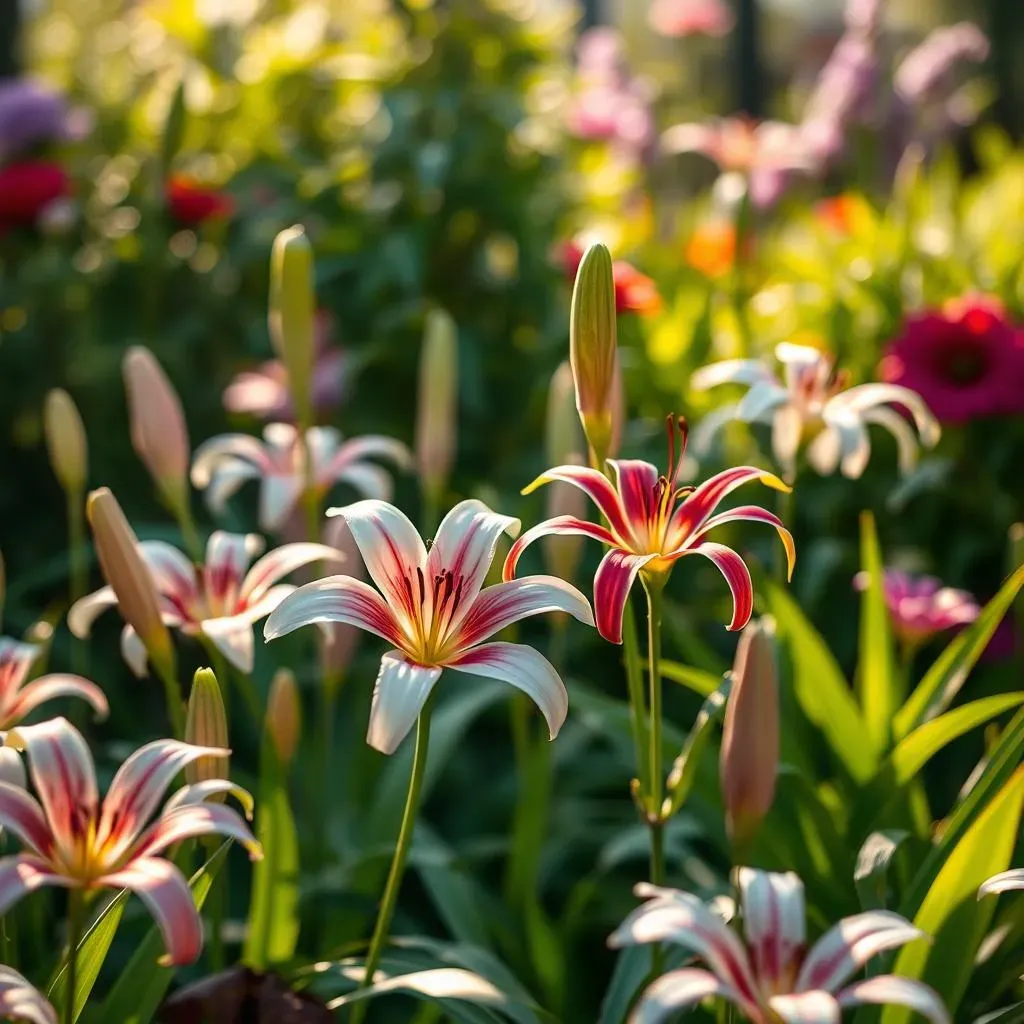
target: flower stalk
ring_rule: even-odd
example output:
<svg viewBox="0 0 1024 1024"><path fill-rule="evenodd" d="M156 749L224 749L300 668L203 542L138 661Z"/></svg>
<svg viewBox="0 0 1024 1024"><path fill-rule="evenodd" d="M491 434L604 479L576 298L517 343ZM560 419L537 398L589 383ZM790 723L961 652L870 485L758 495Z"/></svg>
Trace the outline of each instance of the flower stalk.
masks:
<svg viewBox="0 0 1024 1024"><path fill-rule="evenodd" d="M84 892L73 889L69 892L68 907L68 947L66 965L66 976L65 997L63 1011L63 1024L75 1024L76 1014L75 1010L78 960L78 947L82 931L84 912Z"/></svg>

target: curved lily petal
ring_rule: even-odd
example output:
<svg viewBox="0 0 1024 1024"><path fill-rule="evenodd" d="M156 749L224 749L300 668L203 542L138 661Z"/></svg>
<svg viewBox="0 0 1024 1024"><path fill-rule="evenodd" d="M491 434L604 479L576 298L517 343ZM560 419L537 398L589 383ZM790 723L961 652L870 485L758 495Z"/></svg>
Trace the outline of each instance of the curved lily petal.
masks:
<svg viewBox="0 0 1024 1024"><path fill-rule="evenodd" d="M165 859L154 857L135 860L126 868L98 879L99 884L117 888L126 888L137 894L145 903L161 931L167 952L159 961L166 965L184 966L195 962L202 950L203 938L202 925L188 885L178 868Z"/></svg>
<svg viewBox="0 0 1024 1024"><path fill-rule="evenodd" d="M297 504L303 492L303 483L300 477L294 473L280 473L276 472L262 477L260 493L258 519L261 529L267 532L275 532L280 530Z"/></svg>
<svg viewBox="0 0 1024 1024"><path fill-rule="evenodd" d="M236 611L247 569L252 558L262 550L264 540L255 534L236 534L216 530L210 537L206 549L205 563L202 570L204 587L207 598L215 608L222 609L229 615Z"/></svg>
<svg viewBox="0 0 1024 1024"><path fill-rule="evenodd" d="M127 624L122 629L120 640L120 647L123 659L136 677L143 678L147 673L148 653L144 645L131 625Z"/></svg>
<svg viewBox="0 0 1024 1024"><path fill-rule="evenodd" d="M723 574L732 594L734 607L732 620L727 628L730 632L740 630L748 623L753 611L753 587L749 571L740 555L726 546L712 542L704 542L692 547L683 549L672 554L671 558L697 554L709 558Z"/></svg>
<svg viewBox="0 0 1024 1024"><path fill-rule="evenodd" d="M566 612L587 625L594 626L594 618L588 601L578 589L561 579L551 576L531 576L484 588L463 620L455 641L459 650L465 650L499 631L512 623L528 616L557 611Z"/></svg>
<svg viewBox="0 0 1024 1024"><path fill-rule="evenodd" d="M0 1018L24 1022L24 1024L59 1024L56 1011L39 990L33 986L18 972L8 966L0 966Z"/></svg>
<svg viewBox="0 0 1024 1024"><path fill-rule="evenodd" d="M261 478L261 471L251 463L236 459L226 459L216 467L217 469L206 488L206 502L212 514L216 516L222 515L228 502L247 481Z"/></svg>
<svg viewBox="0 0 1024 1024"><path fill-rule="evenodd" d="M227 457L233 457L233 462L240 459L252 464L262 474L269 473L273 467L262 443L257 438L243 434L227 434L210 438L198 447L193 457L191 472L191 483L198 489L204 489L209 486L219 469L219 464Z"/></svg>
<svg viewBox="0 0 1024 1024"><path fill-rule="evenodd" d="M803 436L805 421L798 407L793 402L787 402L775 408L772 420L772 449L774 457L785 473L787 478L791 480L796 471L796 457Z"/></svg>
<svg viewBox="0 0 1024 1024"><path fill-rule="evenodd" d="M227 616L203 620L200 626L202 633L209 638L230 664L246 675L251 674L254 666L254 646L252 617L244 615Z"/></svg>
<svg viewBox="0 0 1024 1024"><path fill-rule="evenodd" d="M185 554L171 544L161 541L144 541L139 543L138 548L143 560L150 572L158 591L171 594L184 606L188 605L198 593L198 583L194 566Z"/></svg>
<svg viewBox="0 0 1024 1024"><path fill-rule="evenodd" d="M790 394L788 390L775 382L759 382L754 384L740 402L737 412L737 417L747 422L758 422L768 415L789 402Z"/></svg>
<svg viewBox="0 0 1024 1024"><path fill-rule="evenodd" d="M721 997L731 1002L739 1002L739 997L732 988L707 971L693 968L684 968L667 972L647 987L630 1018L630 1024L661 1024L679 1012L689 1008L712 996Z"/></svg>
<svg viewBox="0 0 1024 1024"><path fill-rule="evenodd" d="M997 894L1013 890L1024 890L1024 869L1012 869L997 874L989 878L981 885L978 891L978 897Z"/></svg>
<svg viewBox="0 0 1024 1024"><path fill-rule="evenodd" d="M0 637L0 689L8 694L13 694L21 687L30 670L33 663L42 651L40 645L21 642L7 637Z"/></svg>
<svg viewBox="0 0 1024 1024"><path fill-rule="evenodd" d="M340 563L344 560L344 554L326 544L314 543L290 543L281 546L269 552L256 561L243 580L240 594L240 598L247 602L255 602L265 593L270 586L298 568L320 561Z"/></svg>
<svg viewBox="0 0 1024 1024"><path fill-rule="evenodd" d="M545 658L532 648L522 645L500 642L479 645L446 663L446 667L472 674L500 680L515 687L530 697L543 714L549 730L549 738L554 740L566 718L568 707L568 695L564 685L553 666Z"/></svg>
<svg viewBox="0 0 1024 1024"><path fill-rule="evenodd" d="M841 1008L834 996L825 991L812 991L799 994L773 996L769 1001L770 1008L786 1024L841 1024Z"/></svg>
<svg viewBox="0 0 1024 1024"><path fill-rule="evenodd" d="M607 520L613 532L625 540L631 536L629 525L625 518L618 494L612 484L603 474L591 468L569 464L556 467L546 471L521 491L525 496L544 484L557 480L571 484L579 488L590 497Z"/></svg>
<svg viewBox="0 0 1024 1024"><path fill-rule="evenodd" d="M808 457L814 465L813 449L820 442L824 445L834 446L836 438L839 446L839 464L842 474L850 479L859 479L866 467L870 457L870 438L861 418L844 407L836 407L830 403L823 411L822 415L827 428L816 438L808 452Z"/></svg>
<svg viewBox="0 0 1024 1024"><path fill-rule="evenodd" d="M389 501L393 491L392 476L384 469L371 463L354 463L347 465L343 465L329 482L349 485L363 498Z"/></svg>
<svg viewBox="0 0 1024 1024"><path fill-rule="evenodd" d="M245 818L250 821L253 816L254 800L250 792L242 787L225 779L208 779L189 785L183 786L168 799L163 808L162 817L166 817L171 812L180 808L204 803L216 796L227 795L233 796L242 807Z"/></svg>
<svg viewBox="0 0 1024 1024"><path fill-rule="evenodd" d="M926 936L900 915L885 911L871 911L845 918L829 930L810 950L797 977L796 992L816 989L835 991L854 973L877 954Z"/></svg>
<svg viewBox="0 0 1024 1024"><path fill-rule="evenodd" d="M775 475L755 467L743 466L726 470L710 478L698 486L689 496L685 498L673 514L669 527L667 543L671 546L682 546L688 537L700 529L727 495L744 484L756 480L774 489L786 492L792 490Z"/></svg>
<svg viewBox="0 0 1024 1024"><path fill-rule="evenodd" d="M919 981L888 975L873 977L850 985L838 994L838 1002L842 1008L866 1004L893 1004L907 1007L936 1024L951 1024L951 1018L938 994L928 986Z"/></svg>
<svg viewBox="0 0 1024 1024"><path fill-rule="evenodd" d="M31 682L21 689L13 705L8 711L9 717L15 720L20 720L37 707L52 699L63 696L73 696L82 698L91 705L100 719L106 718L109 710L107 699L99 686L83 677L72 674L55 674L46 675Z"/></svg>
<svg viewBox="0 0 1024 1024"><path fill-rule="evenodd" d="M749 359L731 359L717 362L700 368L691 375L690 386L693 390L702 391L726 383L734 383L750 386L763 382L777 383L776 379L769 368L762 361Z"/></svg>
<svg viewBox="0 0 1024 1024"><path fill-rule="evenodd" d="M659 477L659 471L653 464L640 460L607 460L616 475L617 487L622 508L628 522L642 522L647 519L653 496L653 492Z"/></svg>
<svg viewBox="0 0 1024 1024"><path fill-rule="evenodd" d="M346 466L370 458L381 458L391 461L399 468L405 470L411 469L413 464L412 456L407 446L393 438L383 435L364 435L342 443L325 469L326 474L335 479Z"/></svg>
<svg viewBox="0 0 1024 1024"><path fill-rule="evenodd" d="M53 871L42 861L30 854L23 854L0 858L0 914L5 913L23 897L45 886L72 887L74 883L69 879Z"/></svg>
<svg viewBox="0 0 1024 1024"><path fill-rule="evenodd" d="M792 976L790 972L806 941L804 895L803 885L797 874L766 872L743 867L737 871L743 910L744 928L755 972L763 989L779 991L779 981Z"/></svg>
<svg viewBox="0 0 1024 1024"><path fill-rule="evenodd" d="M622 644L622 626L625 604L630 590L639 571L649 563L659 557L655 554L635 555L614 548L606 554L598 566L594 582L594 605L597 629L601 636L612 643Z"/></svg>
<svg viewBox="0 0 1024 1024"><path fill-rule="evenodd" d="M27 788L27 777L21 755L15 750L10 747L0 747L0 781L23 790Z"/></svg>
<svg viewBox="0 0 1024 1024"><path fill-rule="evenodd" d="M862 413L868 409L883 404L893 403L902 405L908 409L913 417L923 444L932 448L938 441L942 432L939 424L920 395L909 388L900 385L876 382L856 386L832 398L828 405L840 405L856 414Z"/></svg>
<svg viewBox="0 0 1024 1024"><path fill-rule="evenodd" d="M503 579L507 582L513 579L518 561L526 547L539 538L550 535L574 535L591 537L611 546L616 546L618 542L606 527L568 515L556 517L541 523L529 529L514 542L506 558L503 568Z"/></svg>
<svg viewBox="0 0 1024 1024"><path fill-rule="evenodd" d="M884 407L867 409L860 415L863 423L872 423L882 426L894 437L897 447L898 465L901 475L907 475L914 470L918 457L918 439L913 430L904 417L894 410Z"/></svg>
<svg viewBox="0 0 1024 1024"><path fill-rule="evenodd" d="M240 843L249 853L252 860L262 859L262 848L237 812L225 806L201 802L183 805L179 803L175 808L160 815L156 820L139 838L133 857L147 858L157 854L174 844L188 838L217 834L229 837Z"/></svg>
<svg viewBox="0 0 1024 1024"><path fill-rule="evenodd" d="M105 586L77 601L71 606L67 616L68 626L73 635L80 640L88 638L95 619L107 608L116 606L118 602L111 586Z"/></svg>
<svg viewBox="0 0 1024 1024"><path fill-rule="evenodd" d="M391 754L410 731L442 671L440 667L411 664L399 650L388 652L383 656L373 692L367 738L368 744L384 754Z"/></svg>
<svg viewBox="0 0 1024 1024"><path fill-rule="evenodd" d="M274 466L279 466L290 460L299 437L298 429L292 423L278 422L266 424L263 430L263 437L266 444L280 460ZM313 427L314 445L331 444L331 439L337 440L340 436L337 430L331 427Z"/></svg>
<svg viewBox="0 0 1024 1024"><path fill-rule="evenodd" d="M31 851L42 856L46 856L52 845L50 830L42 809L38 802L27 792L7 782L0 782L0 826L15 834Z"/></svg>
<svg viewBox="0 0 1024 1024"><path fill-rule="evenodd" d="M737 418L739 402L729 402L717 407L709 412L695 425L690 434L688 447L691 454L695 459L703 459L709 451L715 435L729 422Z"/></svg>
<svg viewBox="0 0 1024 1024"><path fill-rule="evenodd" d="M318 580L300 587L271 614L264 627L264 638L269 641L303 626L318 623L345 623L371 632L400 647L405 643L405 638L386 602L371 586L350 576L338 575Z"/></svg>
<svg viewBox="0 0 1024 1024"><path fill-rule="evenodd" d="M699 530L688 539L690 545L699 540L716 527L738 521L752 521L763 522L775 527L784 546L787 556L788 578L792 578L796 557L795 544L791 533L776 515L758 506L738 506L723 513L718 514L707 520Z"/></svg>
<svg viewBox="0 0 1024 1024"><path fill-rule="evenodd" d="M298 588L291 584L277 584L269 589L257 600L249 605L237 615L229 618L245 622L251 625L270 614L289 596Z"/></svg>

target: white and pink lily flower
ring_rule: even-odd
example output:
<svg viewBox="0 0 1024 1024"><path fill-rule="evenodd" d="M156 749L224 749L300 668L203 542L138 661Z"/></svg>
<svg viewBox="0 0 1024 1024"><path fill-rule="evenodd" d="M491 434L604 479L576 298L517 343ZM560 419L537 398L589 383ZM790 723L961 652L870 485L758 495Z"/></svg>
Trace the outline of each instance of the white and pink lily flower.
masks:
<svg viewBox="0 0 1024 1024"><path fill-rule="evenodd" d="M25 1024L58 1024L58 1017L54 1008L42 993L17 971L7 965L0 965L0 1019L21 1022Z"/></svg>
<svg viewBox="0 0 1024 1024"><path fill-rule="evenodd" d="M697 391L732 382L750 388L742 400L721 406L702 421L695 430L694 453L699 459L705 454L713 436L729 419L772 426L772 450L787 479L795 477L797 455L803 440L813 438L807 448L807 460L820 475L831 475L838 467L846 478L860 478L869 461L871 449L867 426L874 424L887 429L896 440L900 470L906 475L916 465L919 443L934 447L940 436L940 426L920 396L909 388L885 383L868 383L844 390L844 376L835 372L832 356L810 346L781 342L774 353L783 366L782 382L763 361L744 359L725 360L699 369L691 378L691 386ZM918 434L901 412L889 406L896 404L911 412Z"/></svg>
<svg viewBox="0 0 1024 1024"><path fill-rule="evenodd" d="M90 891L106 888L129 889L143 900L161 930L167 952L162 962L181 966L195 961L202 949L203 927L186 880L177 867L160 854L185 839L217 834L239 841L254 860L262 857L262 849L239 814L222 804L204 802L214 793L238 789L225 781L183 787L165 805L162 812L154 817L166 788L186 765L203 757L227 755L226 750L196 746L174 740L159 740L146 744L129 757L114 776L105 798L99 799L93 759L81 734L62 718L9 731L6 744L26 752L37 799L10 784L0 781L0 823L23 843L23 852L0 859L0 915L37 888L53 886Z"/></svg>
<svg viewBox="0 0 1024 1024"><path fill-rule="evenodd" d="M401 442L383 435L366 435L343 442L340 432L331 427L312 427L303 437L292 424L272 423L264 428L262 441L247 434L225 434L208 439L195 451L191 473L192 484L198 489L206 490L209 507L215 516L223 511L227 502L247 480L260 480L259 526L266 532L278 532L302 498L307 481L306 462L308 449L312 454L312 478L318 497L322 497L337 483L349 484L363 497L385 500L391 496L392 483L388 472L369 460L375 458L390 460L398 469L409 470L413 464L411 453Z"/></svg>
<svg viewBox="0 0 1024 1024"><path fill-rule="evenodd" d="M997 874L986 880L980 887L978 891L978 898L988 895L997 895L1009 891L1024 890L1024 868L1018 868L1008 870Z"/></svg>
<svg viewBox="0 0 1024 1024"><path fill-rule="evenodd" d="M710 530L730 522L750 520L775 526L786 550L790 576L796 559L792 536L778 517L759 506L746 505L713 515L720 502L739 486L755 480L783 492L790 489L774 475L756 467L740 467L724 471L695 488L676 485L685 456L687 437L685 421L669 418L669 470L662 476L653 464L638 460L608 460L618 482L614 485L596 469L567 464L548 470L522 491L525 495L544 484L560 480L580 488L594 501L608 525L600 525L571 516L559 516L534 526L514 543L504 565L504 580L512 580L521 554L531 542L550 534L583 535L599 540L611 549L600 562L594 581L594 604L599 634L612 643L621 643L623 613L628 594L639 573L656 578L666 576L679 558L700 554L712 561L725 577L733 596L734 608L729 630L741 630L749 621L753 608L753 588L749 572L741 556L729 547L705 539ZM675 456L675 431L678 427L681 442L678 462Z"/></svg>
<svg viewBox="0 0 1024 1024"><path fill-rule="evenodd" d="M575 587L552 576L536 576L483 587L501 533L518 533L520 521L494 512L477 500L462 501L445 516L432 542L426 544L403 512L383 501L366 500L341 508L331 508L327 514L343 516L377 590L352 576L333 576L302 586L282 603L265 624L267 641L312 623L348 623L382 637L395 647L383 656L372 699L367 742L382 753L391 754L411 729L444 668L501 680L526 693L540 707L553 740L567 715L568 699L564 685L552 665L533 648L508 642L483 642L512 623L528 616L555 611L567 612L587 625L595 624L589 603Z"/></svg>
<svg viewBox="0 0 1024 1024"><path fill-rule="evenodd" d="M952 1024L939 996L922 982L890 975L877 975L851 983L850 979L874 956L926 936L900 915L886 911L871 911L844 918L808 950L806 942L803 882L792 872L781 874L738 868L744 934L743 939L694 894L642 883L633 890L647 901L627 918L608 940L612 948L667 941L681 945L705 963L707 969L687 967L667 972L647 987L631 1017L630 1024L657 1024L711 997L724 998L755 1024L839 1024L843 1009L863 1004L894 1004L909 1007L935 1024Z"/></svg>
<svg viewBox="0 0 1024 1024"><path fill-rule="evenodd" d="M339 561L344 557L336 549L317 543L289 543L270 551L249 568L250 560L262 550L263 540L256 534L241 535L215 531L208 540L205 565L195 566L180 550L162 541L142 541L137 547L153 578L158 594L163 623L188 635L206 637L221 651L231 664L245 674L251 673L254 659L253 624L272 612L296 586L277 582L283 577L301 567L320 561ZM95 618L104 610L118 604L113 588L106 586L75 603L67 617L72 632L81 639L88 636ZM122 632L122 653L130 668L140 677L146 674L147 652L130 624Z"/></svg>
<svg viewBox="0 0 1024 1024"><path fill-rule="evenodd" d="M17 726L30 712L52 699L67 696L80 697L90 704L99 718L106 718L109 709L107 699L98 685L78 675L61 673L48 674L26 683L34 663L43 651L40 645L22 642L0 635L0 733ZM0 751L0 764L5 759Z"/></svg>

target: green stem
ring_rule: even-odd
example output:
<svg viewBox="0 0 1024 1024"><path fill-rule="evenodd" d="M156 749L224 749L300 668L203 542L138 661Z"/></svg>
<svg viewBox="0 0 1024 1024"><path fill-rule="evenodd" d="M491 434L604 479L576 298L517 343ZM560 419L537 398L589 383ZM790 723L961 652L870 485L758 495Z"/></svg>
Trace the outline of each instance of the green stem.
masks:
<svg viewBox="0 0 1024 1024"><path fill-rule="evenodd" d="M623 644L630 711L630 723L634 746L640 799L644 807L651 790L651 781L649 775L648 732L646 713L646 703L643 690L643 674L636 623L628 598L624 607L623 626Z"/></svg>
<svg viewBox="0 0 1024 1024"><path fill-rule="evenodd" d="M174 675L165 668L157 665L157 671L165 690L165 696L169 718L174 736L178 739L183 739L185 731L185 714L178 682Z"/></svg>
<svg viewBox="0 0 1024 1024"><path fill-rule="evenodd" d="M330 840L328 826L330 811L336 798L331 771L334 729L335 705L338 685L333 679L324 678L321 696L322 706L320 712L321 720L318 732L319 748L317 761L320 780L319 808L315 818L314 849L318 864L326 865L330 858Z"/></svg>
<svg viewBox="0 0 1024 1024"><path fill-rule="evenodd" d="M210 939L209 943L210 969L211 973L218 973L226 967L226 957L223 933L227 907L227 875L214 879L208 898L210 913ZM221 843L218 838L210 838L205 843L207 857L213 856ZM223 875L228 865L223 865L221 874Z"/></svg>
<svg viewBox="0 0 1024 1024"><path fill-rule="evenodd" d="M184 547L192 559L197 563L201 564L204 560L204 551L192 513L189 493L186 486L180 500L169 501L172 512L177 522L182 535Z"/></svg>
<svg viewBox="0 0 1024 1024"><path fill-rule="evenodd" d="M650 867L650 881L655 885L664 885L666 880L664 846L664 823L662 812L664 785L662 727L662 690L660 672L662 601L663 578L642 577L647 596L648 612L648 644L649 722L650 797L647 820L651 836ZM663 948L655 943L652 947L652 978L660 976L664 968Z"/></svg>
<svg viewBox="0 0 1024 1024"><path fill-rule="evenodd" d="M433 698L431 695L418 717L414 756L406 802L397 843L370 945L361 986L365 988L371 986L382 957L402 880L415 826L426 769ZM366 1012L367 1000L353 1005L352 1024L360 1024Z"/></svg>
<svg viewBox="0 0 1024 1024"><path fill-rule="evenodd" d="M69 894L68 913L68 947L66 965L66 979L64 1009L64 1024L74 1024L76 1017L75 1007L76 999L78 955L78 947L81 935L83 914L83 896L78 890L72 889Z"/></svg>

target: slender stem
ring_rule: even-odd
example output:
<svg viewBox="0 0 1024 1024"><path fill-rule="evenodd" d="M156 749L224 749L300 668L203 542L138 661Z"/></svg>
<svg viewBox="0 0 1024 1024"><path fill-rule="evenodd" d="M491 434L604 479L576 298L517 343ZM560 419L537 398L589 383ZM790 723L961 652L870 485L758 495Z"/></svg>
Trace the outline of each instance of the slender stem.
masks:
<svg viewBox="0 0 1024 1024"><path fill-rule="evenodd" d="M303 460L303 491L302 498L306 519L306 531L307 539L311 544L320 540L320 504L317 492L314 456L314 447L309 435L311 424L304 421L300 426L305 447L305 456Z"/></svg>
<svg viewBox="0 0 1024 1024"><path fill-rule="evenodd" d="M366 961L361 987L370 987L382 957L395 907L413 835L425 773L429 742L430 722L433 700L431 695L418 717L414 757L405 807L397 843ZM366 1012L367 1000L353 1005L352 1024L360 1024Z"/></svg>
<svg viewBox="0 0 1024 1024"><path fill-rule="evenodd" d="M78 955L78 947L81 935L83 915L83 897L80 891L73 889L69 893L68 914L68 946L66 966L66 978L64 1012L64 1024L74 1024L75 1020Z"/></svg>
<svg viewBox="0 0 1024 1024"><path fill-rule="evenodd" d="M227 876L213 879L212 890L207 894L210 911L210 972L216 973L226 968L226 957L223 933L227 907ZM220 844L220 839L211 836L205 843L207 857L213 856ZM221 874L223 874L228 865L223 865Z"/></svg>
<svg viewBox="0 0 1024 1024"><path fill-rule="evenodd" d="M69 555L69 599L72 606L87 593L88 583L88 573L84 510L84 495L80 491L67 493L67 512ZM81 675L86 675L88 671L88 645L83 641L73 641L71 647L71 662L73 671ZM80 730L88 717L79 706L79 702L75 702L74 719Z"/></svg>
<svg viewBox="0 0 1024 1024"><path fill-rule="evenodd" d="M646 716L646 703L643 690L643 674L636 623L628 598L624 608L623 627L623 643L630 712L630 722L634 745L641 804L647 799L651 790L651 781L649 776L648 731Z"/></svg>
<svg viewBox="0 0 1024 1024"><path fill-rule="evenodd" d="M664 780L662 757L662 692L660 670L662 599L663 580L644 577L643 581L647 596L648 617L649 723L650 795L647 820L651 835L650 866L650 881L655 885L665 885L664 826L662 811ZM652 977L660 976L664 967L663 949L659 943L652 946Z"/></svg>
<svg viewBox="0 0 1024 1024"><path fill-rule="evenodd" d="M314 851L319 864L326 865L330 857L330 838L328 824L331 809L336 798L332 775L332 756L334 731L335 703L338 687L337 681L325 677L322 686L320 715L321 720L318 732L319 749L317 763L320 782L319 786L318 811L315 816Z"/></svg>
<svg viewBox="0 0 1024 1024"><path fill-rule="evenodd" d="M204 559L204 552L192 513L189 494L187 486L179 500L172 500L168 502L181 531L184 547L194 561L201 564Z"/></svg>
<svg viewBox="0 0 1024 1024"><path fill-rule="evenodd" d="M157 666L157 671L165 690L165 696L169 718L175 738L183 739L185 730L185 715L178 682L174 675L165 668Z"/></svg>

